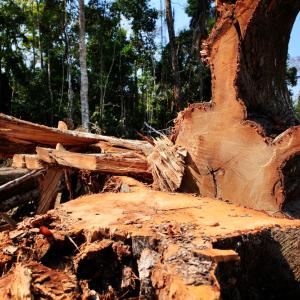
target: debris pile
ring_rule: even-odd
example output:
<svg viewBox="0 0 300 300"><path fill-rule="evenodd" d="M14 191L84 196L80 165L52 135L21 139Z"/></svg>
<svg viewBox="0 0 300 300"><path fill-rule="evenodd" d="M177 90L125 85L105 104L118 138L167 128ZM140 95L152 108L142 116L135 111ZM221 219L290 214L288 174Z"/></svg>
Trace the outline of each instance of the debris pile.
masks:
<svg viewBox="0 0 300 300"><path fill-rule="evenodd" d="M120 139L78 131L68 130L66 124L60 120L58 128L51 128L17 119L0 113L0 156L12 158L12 169L9 170L16 175L13 179L7 175L7 180L0 187L0 194L2 198L0 206L0 211L5 212L25 206L32 215L36 213L42 214L62 203L85 194L101 192L110 176L115 175L128 175L138 178L143 181L150 183L154 180L153 186L162 190L173 192L179 188L184 172L184 160L187 153L184 149L175 145L166 137L160 139L144 141ZM7 229L6 225L1 229Z"/></svg>

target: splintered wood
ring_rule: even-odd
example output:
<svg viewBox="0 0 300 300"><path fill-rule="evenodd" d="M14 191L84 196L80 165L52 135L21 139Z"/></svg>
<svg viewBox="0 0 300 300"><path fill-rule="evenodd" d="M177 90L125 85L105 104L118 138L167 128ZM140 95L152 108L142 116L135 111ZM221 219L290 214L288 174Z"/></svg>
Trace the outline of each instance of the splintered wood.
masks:
<svg viewBox="0 0 300 300"><path fill-rule="evenodd" d="M217 300L222 299L257 299L258 295L266 299L298 299L300 282L298 247L300 240L300 221L269 217L264 213L230 204L213 199L196 197L189 195L163 192L150 190L139 182L127 177L116 177L111 179L122 186L125 192L85 196L67 203L47 214L28 219L18 225L16 230L0 234L0 270L3 274L0 280L0 299L15 299L19 292L17 285L24 285L24 296L29 294L32 298L63 299L176 299L182 300L189 299ZM288 291L289 297L284 297Z"/></svg>
<svg viewBox="0 0 300 300"><path fill-rule="evenodd" d="M50 209L57 207L60 203L88 193L96 193L101 191L100 187L104 187L104 176L121 175L130 175L152 184L155 189L174 192L180 188L185 169L185 158L187 153L182 147L175 145L166 137L145 141L128 140L69 130L64 122L59 122L58 128L51 128L28 122L0 114L0 138L5 140L5 147L0 146L0 155L13 155L12 166L16 168L22 168L33 171L25 176L0 186L0 194L3 198L0 207L4 212L22 206L27 203L32 203L31 213L45 213ZM40 177L31 186L28 181L25 185L26 178ZM25 154L19 152L24 150L23 146L18 148L18 144L27 146ZM10 192L14 186L14 193Z"/></svg>
<svg viewBox="0 0 300 300"><path fill-rule="evenodd" d="M49 209L54 207L55 200L57 196L60 183L61 183L61 179L64 173L62 169L48 169L40 185L41 194L37 210L38 215L39 214L46 213Z"/></svg>
<svg viewBox="0 0 300 300"><path fill-rule="evenodd" d="M181 184L185 169L185 158L188 152L183 148L173 144L167 137L160 138L154 139L154 148L151 154L147 158L152 173L153 179L153 187L162 191L176 191L181 185Z"/></svg>

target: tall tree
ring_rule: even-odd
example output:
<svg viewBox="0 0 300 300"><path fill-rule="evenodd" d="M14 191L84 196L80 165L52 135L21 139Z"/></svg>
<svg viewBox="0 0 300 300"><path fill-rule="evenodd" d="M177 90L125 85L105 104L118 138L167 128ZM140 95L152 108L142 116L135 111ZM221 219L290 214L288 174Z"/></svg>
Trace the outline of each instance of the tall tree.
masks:
<svg viewBox="0 0 300 300"><path fill-rule="evenodd" d="M79 56L80 62L81 82L80 95L81 103L81 107L82 125L85 129L89 130L89 125L90 119L89 114L88 91L88 84L87 63L86 58L87 54L86 52L85 33L85 21L84 4L84 0L79 0Z"/></svg>
<svg viewBox="0 0 300 300"><path fill-rule="evenodd" d="M196 54L200 59L200 54L199 56L201 45L201 41L202 39L207 37L208 31L208 24L211 19L210 16L210 4L211 0L188 0L188 6L186 11L189 16L191 17L191 21L190 26L193 32L193 47L192 49Z"/></svg>
<svg viewBox="0 0 300 300"><path fill-rule="evenodd" d="M172 7L171 0L165 0L166 12L166 17L169 37L169 41L171 50L172 68L173 78L173 90L174 104L178 111L179 110L183 108L183 103L181 95L181 87L180 76L178 58L178 54L176 48L175 34L174 25L174 20L172 11ZM174 108L175 107L170 108L173 110Z"/></svg>
<svg viewBox="0 0 300 300"><path fill-rule="evenodd" d="M198 66L202 74L209 74L209 68L204 65L200 57L201 43L207 36L211 28L215 21L215 16L214 9L211 5L212 0L188 0L188 5L186 10L187 14L191 17L190 27L192 32L192 43L190 51L191 56L193 57L195 62ZM208 86L205 81L207 76L198 76L198 85L197 89L199 93L199 99L206 99L207 93L205 92Z"/></svg>

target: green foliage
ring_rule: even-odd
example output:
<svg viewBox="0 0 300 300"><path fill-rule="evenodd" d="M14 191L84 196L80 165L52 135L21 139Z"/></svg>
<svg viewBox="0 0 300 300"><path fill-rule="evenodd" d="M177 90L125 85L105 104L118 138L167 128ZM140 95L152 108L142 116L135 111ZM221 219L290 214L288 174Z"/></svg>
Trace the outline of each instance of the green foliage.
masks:
<svg viewBox="0 0 300 300"><path fill-rule="evenodd" d="M159 129L169 127L175 115L170 114L172 101L172 79L170 73L171 66L169 45L164 46L161 57L158 53L155 40L158 11L150 6L150 0L89 0L85 6L86 24L87 59L89 82L89 98L91 114L91 122L104 133L119 136L133 137L136 131L142 130L144 121ZM66 0L0 0L0 72L9 78L9 84L13 92L11 102L12 114L18 117L40 123L55 126L59 120L68 117L70 104L68 96L70 85L74 94L74 109L73 120L76 126L80 126L80 76L78 48L78 9L76 1ZM210 99L210 73L191 52L192 46L192 32L188 30L180 33L176 40L178 46L182 87L182 93L186 103ZM189 14L195 14L197 9L196 1L189 0ZM209 12L211 21L213 13Z"/></svg>

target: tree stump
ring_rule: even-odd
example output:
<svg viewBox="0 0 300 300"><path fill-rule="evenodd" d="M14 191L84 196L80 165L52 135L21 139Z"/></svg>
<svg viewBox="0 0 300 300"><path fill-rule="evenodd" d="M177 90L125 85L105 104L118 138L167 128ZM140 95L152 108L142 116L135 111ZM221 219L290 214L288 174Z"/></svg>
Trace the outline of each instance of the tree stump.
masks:
<svg viewBox="0 0 300 300"><path fill-rule="evenodd" d="M154 299L202 299L208 300L227 299L300 299L300 272L299 265L300 221L276 218L257 211L222 202L215 199L195 197L191 195L161 192L148 189L142 183L127 177L116 177L111 179L119 189L119 193L106 193L82 197L64 204L59 208L19 223L16 230L0 233L0 270L3 275L0 279L0 299L22 299L41 298L54 299ZM20 282L26 287L22 290L24 296L18 298Z"/></svg>
<svg viewBox="0 0 300 300"><path fill-rule="evenodd" d="M300 129L299 122L295 116L285 83L288 43L293 24L300 9L300 1L288 0L241 0L237 1L219 1L217 7L218 19L208 39L203 44L202 56L210 65L212 73L212 85L213 97L210 103L192 104L178 116L173 137L177 144L188 150L187 167L182 186L182 191L196 192L201 195L228 200L252 208L274 213L283 211L294 216L300 216Z"/></svg>

